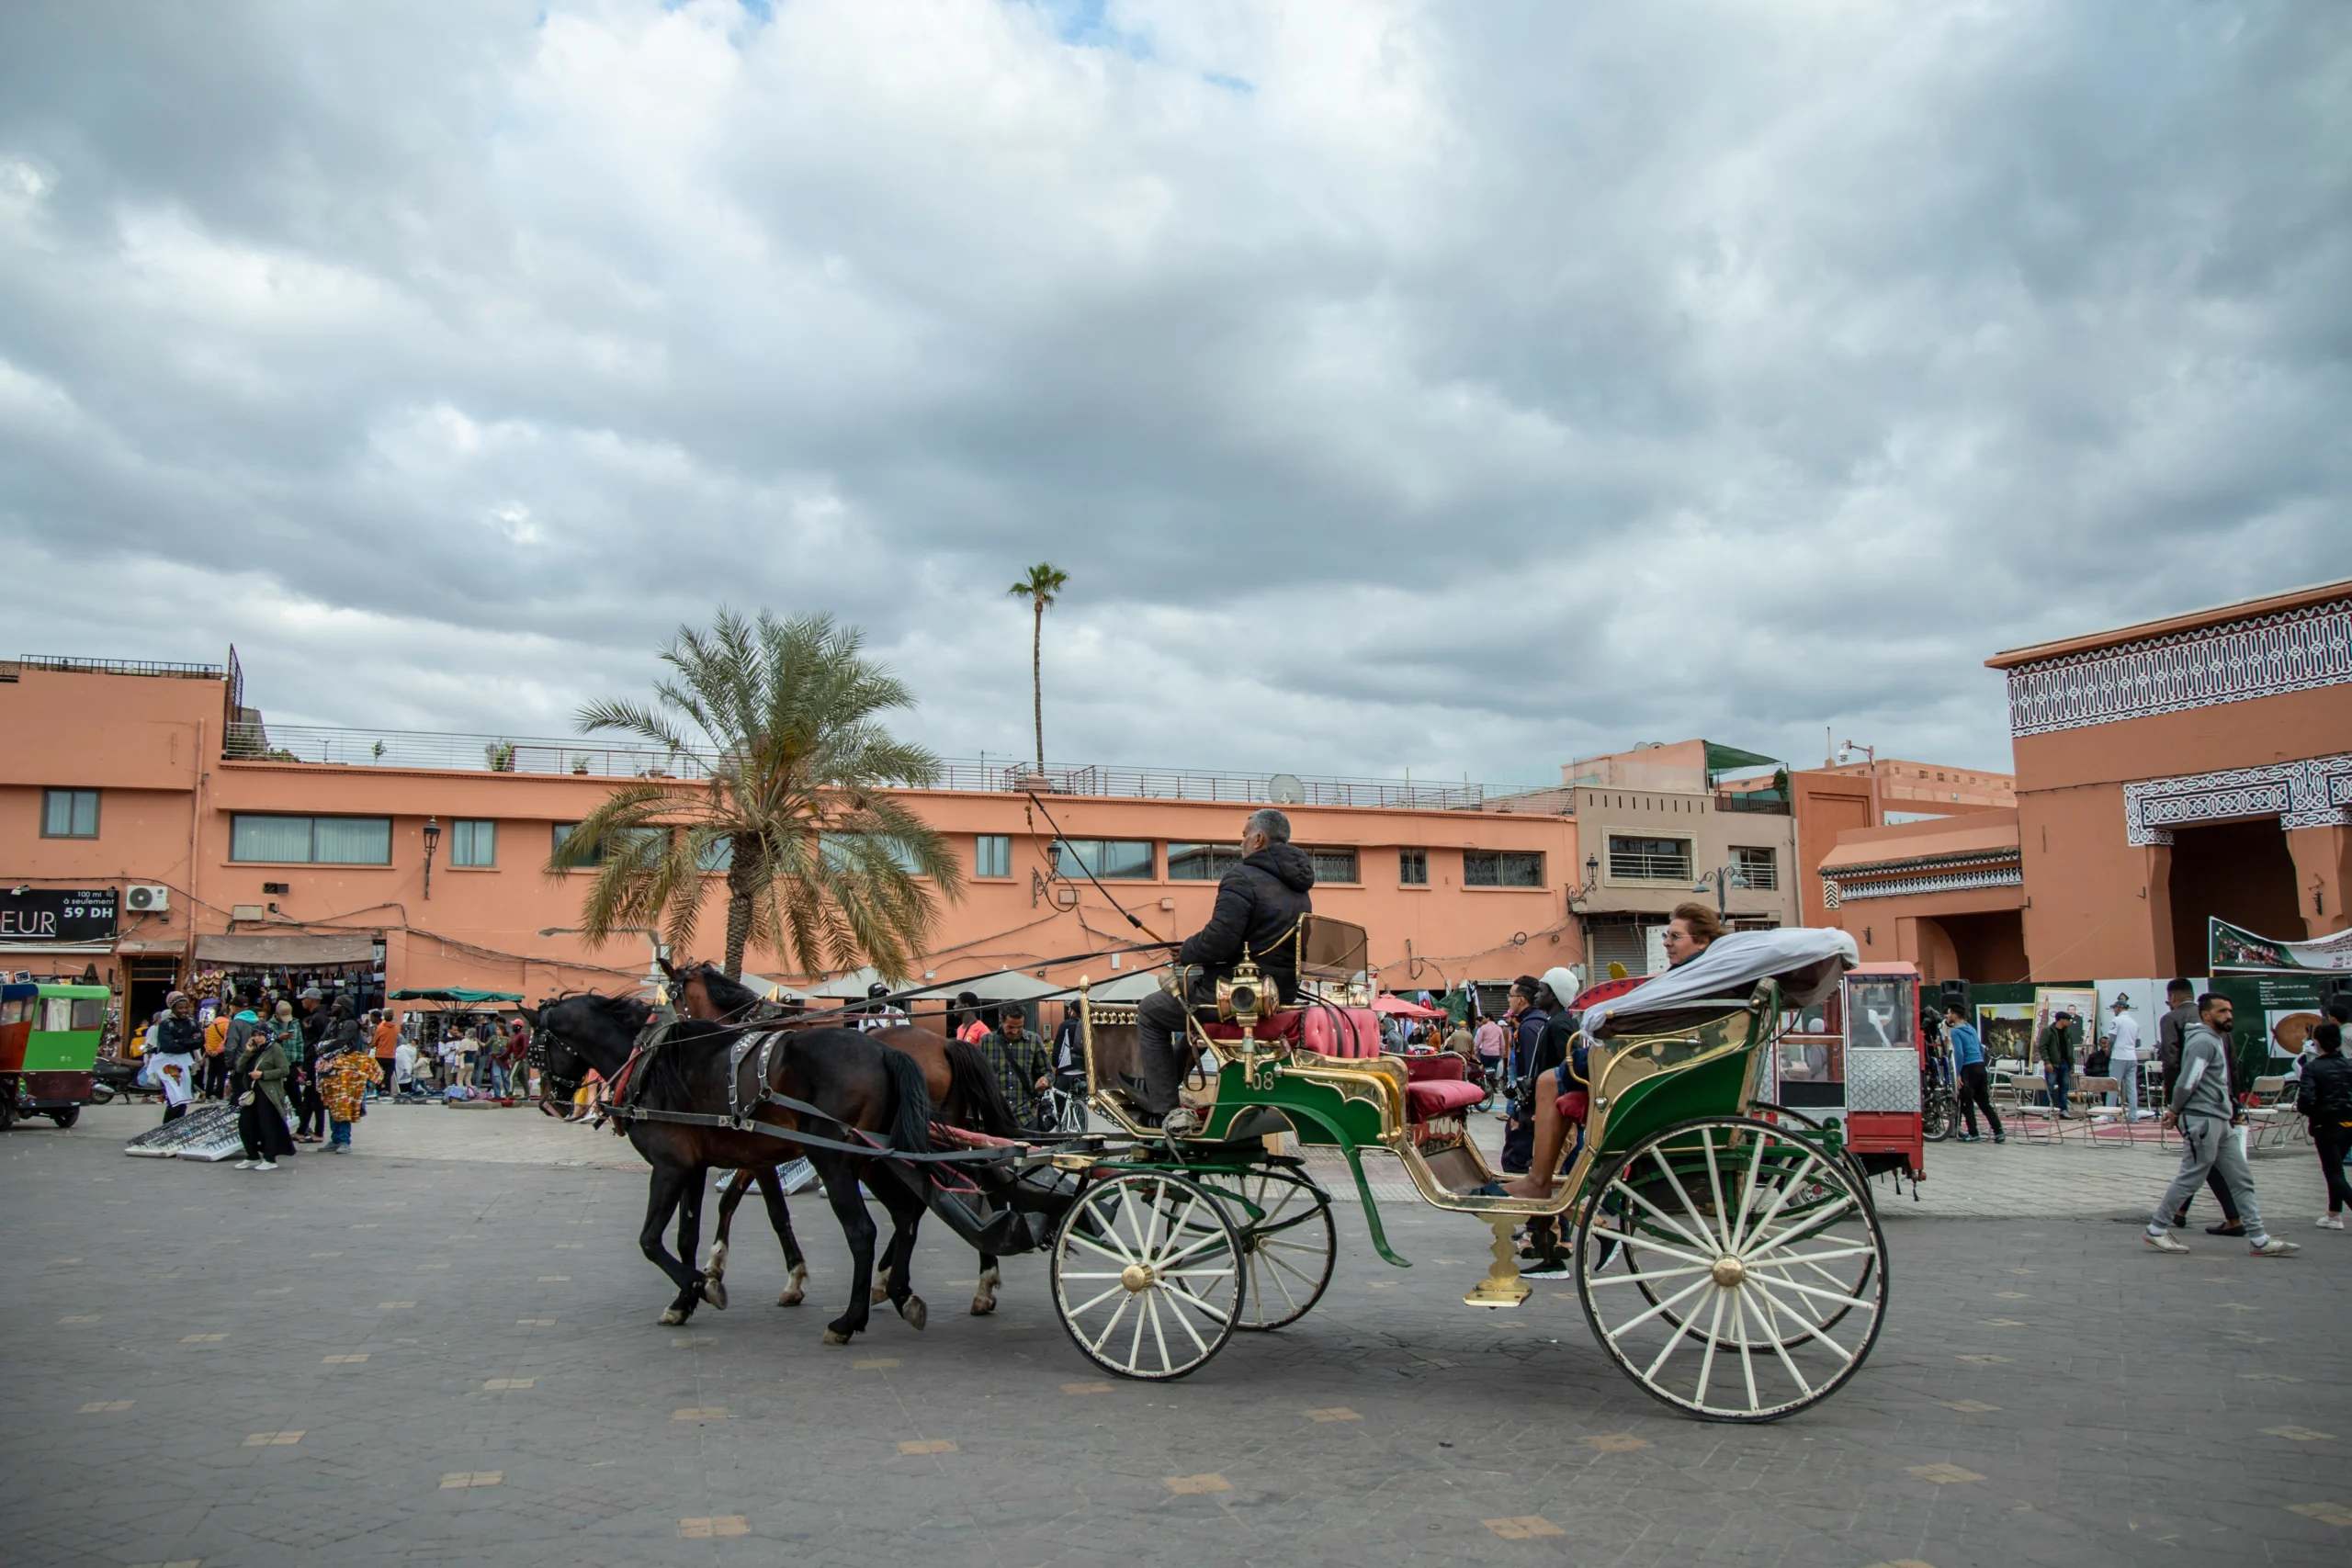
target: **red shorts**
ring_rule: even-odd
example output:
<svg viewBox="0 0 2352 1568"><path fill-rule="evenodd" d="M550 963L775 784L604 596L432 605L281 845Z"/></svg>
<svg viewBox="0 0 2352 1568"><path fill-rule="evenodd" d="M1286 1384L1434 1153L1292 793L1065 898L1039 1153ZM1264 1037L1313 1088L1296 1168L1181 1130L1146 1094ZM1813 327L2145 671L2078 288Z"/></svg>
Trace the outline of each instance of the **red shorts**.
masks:
<svg viewBox="0 0 2352 1568"><path fill-rule="evenodd" d="M1586 1121L1589 1107L1589 1096L1587 1090L1579 1089L1559 1095L1555 1102L1555 1108L1563 1120L1579 1124Z"/></svg>

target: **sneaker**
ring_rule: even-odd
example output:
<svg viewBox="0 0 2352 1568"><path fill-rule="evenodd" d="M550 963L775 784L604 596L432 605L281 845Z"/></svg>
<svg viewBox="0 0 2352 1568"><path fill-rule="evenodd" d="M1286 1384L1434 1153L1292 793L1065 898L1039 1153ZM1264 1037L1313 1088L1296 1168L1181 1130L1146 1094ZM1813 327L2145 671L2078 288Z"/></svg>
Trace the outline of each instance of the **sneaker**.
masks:
<svg viewBox="0 0 2352 1568"><path fill-rule="evenodd" d="M2250 1246L2250 1256L2269 1257L2282 1257L2293 1255L2301 1249L2299 1244L2294 1244L2271 1236L2257 1246Z"/></svg>
<svg viewBox="0 0 2352 1568"><path fill-rule="evenodd" d="M1555 1258L1539 1261L1521 1270L1519 1277L1524 1280L1544 1280L1571 1278L1575 1269L1566 1258Z"/></svg>
<svg viewBox="0 0 2352 1568"><path fill-rule="evenodd" d="M2169 1234L2154 1234L2143 1230L2143 1238L2146 1245L2160 1252L2171 1254L2188 1254L2192 1250L2171 1237Z"/></svg>
<svg viewBox="0 0 2352 1568"><path fill-rule="evenodd" d="M258 1162L249 1159L236 1161L232 1168L241 1169L251 1169L255 1168Z"/></svg>
<svg viewBox="0 0 2352 1568"><path fill-rule="evenodd" d="M2330 1213L2319 1216L2315 1223L2317 1227L2341 1231L2346 1227L2341 1213Z"/></svg>
<svg viewBox="0 0 2352 1568"><path fill-rule="evenodd" d="M2205 1227L2206 1234L2220 1236L2243 1236L2246 1235L2242 1221L2224 1221Z"/></svg>
<svg viewBox="0 0 2352 1568"><path fill-rule="evenodd" d="M1997 1145L2004 1145L2008 1141L2005 1131L1994 1134L1993 1141Z"/></svg>
<svg viewBox="0 0 2352 1568"><path fill-rule="evenodd" d="M255 1164L253 1168L265 1171L278 1169L277 1166L274 1161L264 1160Z"/></svg>
<svg viewBox="0 0 2352 1568"><path fill-rule="evenodd" d="M1161 1123L1161 1130L1170 1137L1190 1137L1198 1132L1202 1124L1200 1115L1191 1108L1180 1106L1167 1113Z"/></svg>

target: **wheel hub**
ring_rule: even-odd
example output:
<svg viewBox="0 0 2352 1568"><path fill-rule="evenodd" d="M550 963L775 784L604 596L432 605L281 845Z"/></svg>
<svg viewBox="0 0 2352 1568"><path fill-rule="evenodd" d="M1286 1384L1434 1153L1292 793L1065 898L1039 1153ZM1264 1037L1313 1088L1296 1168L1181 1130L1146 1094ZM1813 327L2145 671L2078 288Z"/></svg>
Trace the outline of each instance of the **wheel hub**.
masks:
<svg viewBox="0 0 2352 1568"><path fill-rule="evenodd" d="M1138 1292L1151 1287L1155 1281L1154 1272L1148 1265L1138 1264L1128 1264L1121 1272L1120 1280L1124 1288L1130 1292Z"/></svg>
<svg viewBox="0 0 2352 1568"><path fill-rule="evenodd" d="M1747 1270L1743 1260L1736 1256L1726 1255L1718 1258L1712 1267L1711 1273L1713 1281L1720 1287L1727 1289L1737 1287L1744 1283Z"/></svg>

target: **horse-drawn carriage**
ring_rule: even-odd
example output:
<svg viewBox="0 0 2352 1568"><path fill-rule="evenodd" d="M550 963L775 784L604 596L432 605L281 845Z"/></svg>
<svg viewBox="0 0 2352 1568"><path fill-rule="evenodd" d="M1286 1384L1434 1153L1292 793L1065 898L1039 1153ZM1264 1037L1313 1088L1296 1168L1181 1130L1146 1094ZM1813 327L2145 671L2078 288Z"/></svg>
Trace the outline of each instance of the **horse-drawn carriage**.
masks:
<svg viewBox="0 0 2352 1568"><path fill-rule="evenodd" d="M791 1079L786 1033L740 1038L728 1053L726 1112L636 1109L656 1130L718 1126L804 1145L824 1163L851 1154L901 1226L881 1263L900 1312L920 1323L921 1298L906 1298L913 1235L901 1213L913 1197L982 1252L984 1279L996 1254L1046 1251L1056 1313L1081 1353L1113 1373L1157 1381L1198 1371L1238 1333L1277 1329L1303 1318L1329 1287L1339 1238L1322 1168L1353 1183L1374 1250L1402 1267L1383 1229L1366 1161L1394 1162L1422 1200L1490 1226L1492 1268L1462 1299L1476 1308L1514 1308L1531 1293L1519 1273L1517 1231L1552 1229L1572 1261L1577 1299L1605 1352L1660 1401L1707 1419L1770 1421L1818 1403L1854 1374L1877 1339L1887 1295L1885 1247L1866 1181L1837 1127L1769 1102L1774 1046L1792 1011L1829 993L1855 955L1845 933L1805 930L1733 934L1683 966L1585 1013L1590 1108L1549 1198L1508 1196L1464 1120L1482 1097L1454 1056L1403 1057L1381 1051L1363 929L1311 914L1291 934L1297 995L1283 1000L1247 959L1185 1026L1199 1058L1185 1090L1199 1129L1177 1138L1146 1122L1127 1088L1137 1077L1135 1007L1097 1004L1079 987L1092 1131L1005 1139L933 1122L927 1140L871 1116L861 1125ZM857 1257L872 1258L872 1225L854 1196L859 1177L838 1162L827 1181ZM830 1330L836 1341L865 1325L862 1301ZM643 1239L653 1255L662 1225L657 1160L655 1207ZM800 1279L797 1244L780 1223L788 1257Z"/></svg>
<svg viewBox="0 0 2352 1568"><path fill-rule="evenodd" d="M1309 915L1295 935L1299 996L1282 1006L1248 964L1187 1026L1200 1056L1184 1096L1202 1120L1196 1135L1172 1140L1144 1122L1130 1097L1135 1008L1096 1005L1080 990L1091 1109L1104 1127L1026 1155L1075 1179L1046 1244L1056 1311L1075 1344L1094 1362L1123 1376L1164 1380L1198 1370L1237 1333L1279 1328L1304 1317L1329 1286L1338 1235L1312 1152L1335 1154L1357 1192L1373 1247L1388 1262L1406 1267L1385 1236L1365 1162L1391 1160L1430 1205L1474 1216L1492 1228L1492 1269L1462 1299L1473 1307L1515 1307L1527 1297L1513 1234L1532 1222L1555 1224L1573 1261L1578 1300L1600 1345L1626 1373L1661 1401L1710 1419L1770 1420L1818 1402L1854 1374L1876 1339L1886 1296L1884 1246L1868 1189L1835 1129L1761 1101L1771 1082L1771 1049L1789 1010L1832 987L1851 957L1850 937L1819 931L1766 933L1719 942L1714 958L1648 984L1589 1023L1589 1118L1551 1198L1505 1196L1464 1119L1483 1097L1454 1056L1384 1055L1371 1009L1373 979L1362 928Z"/></svg>

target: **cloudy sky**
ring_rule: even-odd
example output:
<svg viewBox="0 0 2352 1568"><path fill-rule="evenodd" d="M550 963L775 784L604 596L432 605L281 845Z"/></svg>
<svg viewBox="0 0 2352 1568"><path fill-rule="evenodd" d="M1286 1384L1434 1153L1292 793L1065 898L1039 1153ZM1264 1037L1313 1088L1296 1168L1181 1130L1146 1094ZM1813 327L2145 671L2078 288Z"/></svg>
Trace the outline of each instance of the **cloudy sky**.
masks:
<svg viewBox="0 0 2352 1568"><path fill-rule="evenodd" d="M17 0L0 15L0 650L218 660L232 640L274 721L560 736L582 698L641 691L662 637L718 607L829 610L859 626L922 695L909 732L956 757L1028 748L1028 614L1004 589L1039 558L1071 574L1046 631L1046 750L1055 760L1539 781L1569 756L1694 734L1818 761L1824 728L1896 754L2006 766L1997 649L2352 571L2352 9L2300 4L1494 4L743 0L202 5Z"/></svg>

